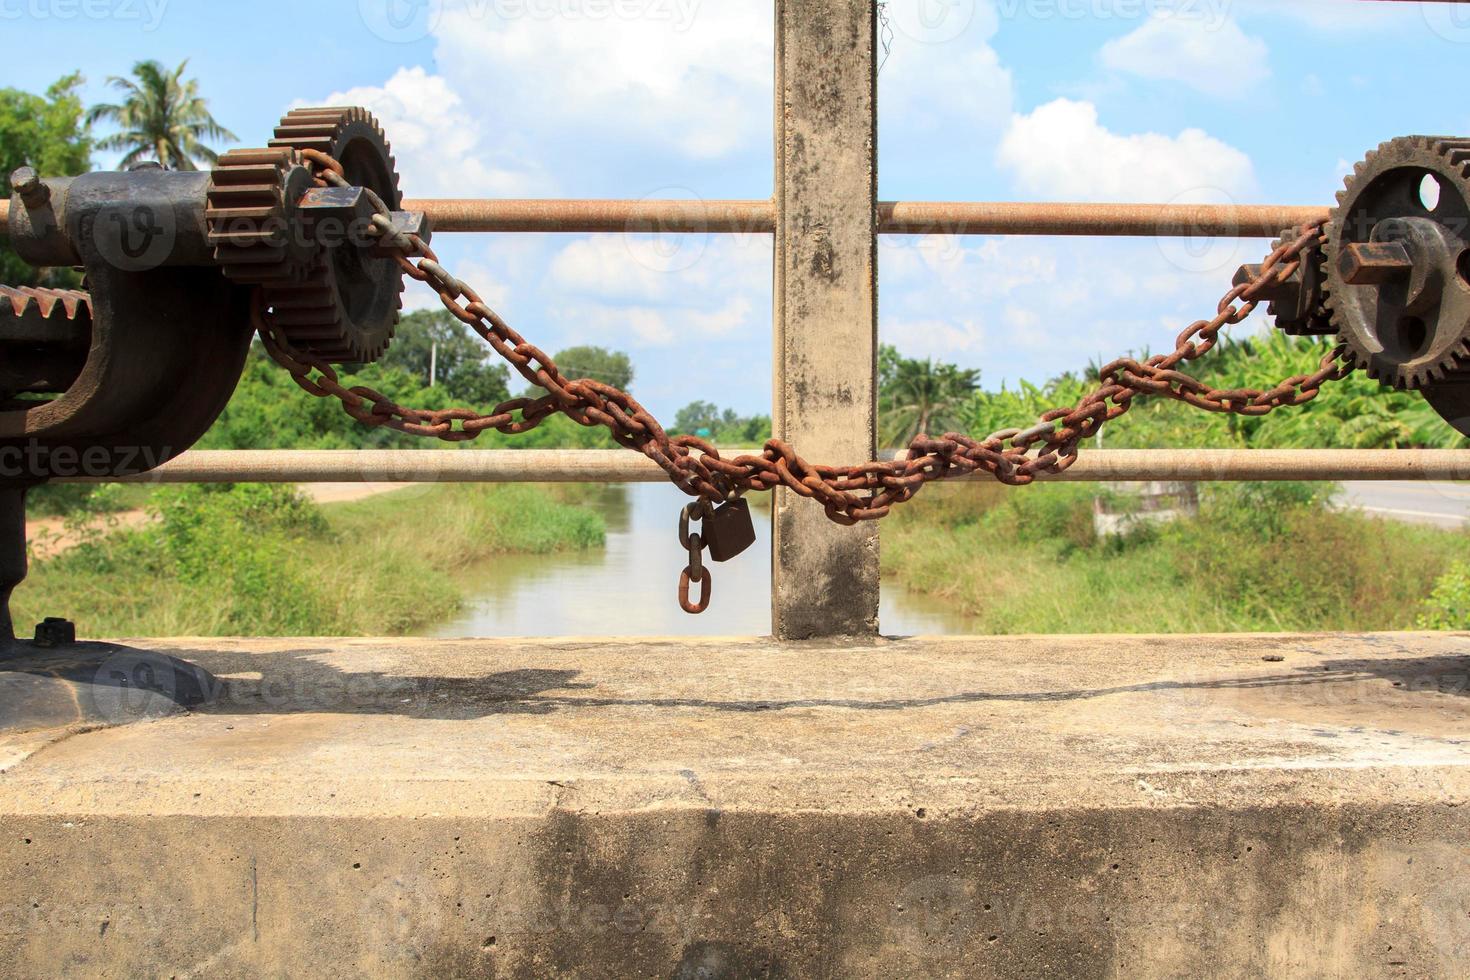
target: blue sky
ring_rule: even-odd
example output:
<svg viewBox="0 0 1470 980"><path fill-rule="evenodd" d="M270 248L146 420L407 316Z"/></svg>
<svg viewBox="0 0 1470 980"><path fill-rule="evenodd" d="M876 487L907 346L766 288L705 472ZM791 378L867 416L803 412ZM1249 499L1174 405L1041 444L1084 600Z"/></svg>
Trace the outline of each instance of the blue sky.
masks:
<svg viewBox="0 0 1470 980"><path fill-rule="evenodd" d="M189 62L218 118L248 145L263 145L277 117L294 105L357 101L378 111L394 143L409 196L765 197L771 192L772 4L758 0L375 0L306 3L185 0L0 0L7 57L0 84L38 90L73 68L84 71L88 100L106 99L105 79L143 58ZM883 198L1329 203L1346 170L1380 140L1409 133L1470 133L1462 70L1470 50L1470 12L1456 5L1299 0L894 0L887 8L889 53L880 76L880 188ZM1084 239L886 238L880 251L881 337L910 354L939 356L982 370L984 383L1044 378L1106 355L1167 346L1180 326L1210 310L1239 262L1253 260L1265 243ZM638 372L634 393L663 418L699 397L753 413L770 409L770 242L762 237L443 236L435 243L450 266L476 285L525 335L548 350L591 342L629 350Z"/></svg>

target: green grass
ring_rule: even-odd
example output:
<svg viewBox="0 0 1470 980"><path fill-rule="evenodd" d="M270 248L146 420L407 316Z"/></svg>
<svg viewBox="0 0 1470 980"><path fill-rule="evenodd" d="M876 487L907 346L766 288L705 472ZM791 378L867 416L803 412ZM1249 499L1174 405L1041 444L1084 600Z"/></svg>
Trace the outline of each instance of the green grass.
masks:
<svg viewBox="0 0 1470 980"><path fill-rule="evenodd" d="M1091 528L1092 487L1061 484L1015 489L973 485L933 486L885 523L881 565L887 579L951 604L974 619L974 630L995 633L1307 631L1470 627L1463 587L1457 587L1455 563L1470 551L1470 534L1411 525L1330 509L1319 485L1255 484L1205 487L1200 517L1138 531L1123 539L1094 540Z"/></svg>
<svg viewBox="0 0 1470 980"><path fill-rule="evenodd" d="M143 484L45 484L31 488L27 493L26 506L28 517L63 517L80 519L145 507L151 497L154 486Z"/></svg>
<svg viewBox="0 0 1470 980"><path fill-rule="evenodd" d="M192 487L157 489L149 505L159 519L146 527L101 534L52 559L37 562L12 599L21 629L47 615L67 615L88 636L249 635L401 635L453 615L465 601L456 573L505 552L539 553L600 546L604 539L603 520L592 511L564 502L554 489L527 487L449 486L411 488L357 502L319 507L288 486L239 485L231 487Z"/></svg>

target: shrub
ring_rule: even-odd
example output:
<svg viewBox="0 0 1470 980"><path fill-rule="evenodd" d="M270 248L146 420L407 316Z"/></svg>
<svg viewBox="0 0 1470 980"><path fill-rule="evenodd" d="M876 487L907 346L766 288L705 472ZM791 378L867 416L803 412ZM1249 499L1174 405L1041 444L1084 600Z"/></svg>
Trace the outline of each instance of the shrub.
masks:
<svg viewBox="0 0 1470 980"><path fill-rule="evenodd" d="M1421 629L1442 630L1461 630L1470 629L1470 563L1457 560L1436 580L1430 595L1423 601L1424 611L1417 619L1417 624Z"/></svg>

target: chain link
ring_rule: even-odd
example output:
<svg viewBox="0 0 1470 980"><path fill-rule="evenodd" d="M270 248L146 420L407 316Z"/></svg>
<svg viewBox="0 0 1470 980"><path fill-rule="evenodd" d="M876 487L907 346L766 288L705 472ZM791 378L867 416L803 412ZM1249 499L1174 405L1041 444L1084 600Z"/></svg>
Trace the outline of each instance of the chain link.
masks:
<svg viewBox="0 0 1470 980"><path fill-rule="evenodd" d="M1015 487L1064 471L1077 460L1079 445L1106 423L1128 412L1136 398L1167 397L1207 411L1255 416L1313 400L1324 383L1346 377L1352 370L1340 346L1324 356L1316 372L1289 377L1270 389L1215 389L1176 368L1205 354L1217 344L1220 330L1247 319L1268 287L1289 278L1300 266L1302 252L1319 244L1323 222L1310 223L1271 252L1251 281L1235 286L1221 298L1212 319L1196 321L1178 335L1174 351L1145 359L1119 358L1102 367L1098 386L1074 406L1050 409L1030 428L998 430L980 441L959 433L914 437L904 457L840 467L809 463L781 439L769 439L760 454L724 458L710 443L693 436L672 436L628 393L592 379L565 379L551 358L505 323L469 285L451 275L421 237L395 230L386 204L372 197L377 212L371 222L405 274L432 287L448 311L479 334L517 372L546 395L509 399L485 414L462 408L434 411L409 408L366 386L344 387L333 367L314 356L294 349L275 326L257 291L252 316L266 351L307 393L339 400L347 413L363 424L454 442L473 440L489 428L509 435L531 430L557 412L584 426L604 426L619 445L641 452L664 470L671 482L687 494L716 505L738 492L771 490L780 485L821 503L831 521L846 525L881 518L933 481L980 471ZM699 560L687 528L688 510L681 517L681 542L690 548L691 561L680 579L680 602L689 611L703 610L709 599L709 573ZM339 163L321 152L303 151L323 185L348 186ZM688 593L695 582L703 586L700 604L689 603Z"/></svg>

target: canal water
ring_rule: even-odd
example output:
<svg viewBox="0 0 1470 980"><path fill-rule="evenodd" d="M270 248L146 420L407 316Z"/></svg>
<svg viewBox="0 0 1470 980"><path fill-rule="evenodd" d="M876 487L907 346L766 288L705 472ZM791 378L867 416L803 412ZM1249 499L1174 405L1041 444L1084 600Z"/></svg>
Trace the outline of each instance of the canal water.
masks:
<svg viewBox="0 0 1470 980"><path fill-rule="evenodd" d="M473 598L459 617L431 631L438 637L623 635L628 636L709 635L762 635L770 633L770 508L753 506L757 543L734 561L712 565L713 591L711 606L702 616L686 615L677 604L676 585L686 557L676 538L678 509L689 499L669 485L651 484L612 485L594 495L588 504L602 514L607 528L606 548L582 552L502 556L468 575ZM881 595L880 624L885 635L903 635L974 632L973 624L934 601L885 582Z"/></svg>

